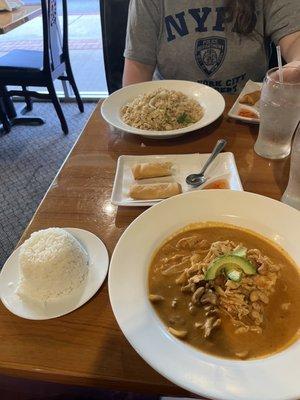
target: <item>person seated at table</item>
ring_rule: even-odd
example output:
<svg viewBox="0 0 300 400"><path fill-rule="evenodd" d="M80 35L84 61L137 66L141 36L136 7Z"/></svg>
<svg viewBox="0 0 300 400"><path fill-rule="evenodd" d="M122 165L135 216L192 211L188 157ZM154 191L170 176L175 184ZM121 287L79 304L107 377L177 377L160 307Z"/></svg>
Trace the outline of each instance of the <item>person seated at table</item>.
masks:
<svg viewBox="0 0 300 400"><path fill-rule="evenodd" d="M175 0L131 0L130 4L125 53L125 65L123 79L123 86L153 79L182 79L206 84L223 93L239 93L249 78L256 82L262 80L268 68L270 43L280 44L283 59L300 67L300 0Z"/></svg>

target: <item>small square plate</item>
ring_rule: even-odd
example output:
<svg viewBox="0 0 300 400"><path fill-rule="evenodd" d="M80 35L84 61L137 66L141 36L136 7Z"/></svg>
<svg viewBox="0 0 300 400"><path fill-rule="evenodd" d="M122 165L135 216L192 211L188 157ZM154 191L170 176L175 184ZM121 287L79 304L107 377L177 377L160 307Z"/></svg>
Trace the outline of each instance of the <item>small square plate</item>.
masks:
<svg viewBox="0 0 300 400"><path fill-rule="evenodd" d="M143 184L150 183L177 182L181 184L183 192L194 190L200 190L216 180L223 179L228 182L230 189L235 190L242 191L243 189L237 169L233 153L227 152L219 154L207 170L205 174L208 178L204 185L194 189L187 185L185 181L186 176L190 174L199 172L208 158L210 154L201 154L163 155L131 156L120 156L118 159L117 167L112 194L111 199L112 204L120 206L151 206L161 201L161 199L149 200L133 200L129 195L130 186L135 183ZM135 181L131 171L132 166L137 163L154 162L164 162L168 161L173 163L173 172L172 176L158 178L154 178Z"/></svg>
<svg viewBox="0 0 300 400"><path fill-rule="evenodd" d="M261 90L262 86L262 83L249 80L246 84L245 86L232 107L228 113L228 116L235 119L248 123L259 124L260 120L259 119L259 101L253 106L248 105L239 103L240 98L244 95L258 90ZM258 114L258 118L251 118L245 117L238 115L239 112L241 108L254 112Z"/></svg>

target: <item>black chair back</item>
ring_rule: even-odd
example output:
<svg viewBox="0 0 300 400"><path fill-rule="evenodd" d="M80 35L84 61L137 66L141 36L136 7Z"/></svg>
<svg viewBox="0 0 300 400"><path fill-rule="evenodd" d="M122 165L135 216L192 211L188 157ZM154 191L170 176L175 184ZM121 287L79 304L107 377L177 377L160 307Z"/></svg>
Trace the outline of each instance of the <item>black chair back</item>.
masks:
<svg viewBox="0 0 300 400"><path fill-rule="evenodd" d="M63 37L62 35L57 13L57 0L41 0L42 9L43 31L44 60L44 69L52 72L64 62L66 52L68 52L68 28L67 5L67 0L62 0L63 20Z"/></svg>
<svg viewBox="0 0 300 400"><path fill-rule="evenodd" d="M110 94L122 87L122 80L124 65L124 59L123 54L125 46L126 32L127 22L128 16L129 0L100 0L100 9L102 33L103 47L105 69L107 85L109 94Z"/></svg>

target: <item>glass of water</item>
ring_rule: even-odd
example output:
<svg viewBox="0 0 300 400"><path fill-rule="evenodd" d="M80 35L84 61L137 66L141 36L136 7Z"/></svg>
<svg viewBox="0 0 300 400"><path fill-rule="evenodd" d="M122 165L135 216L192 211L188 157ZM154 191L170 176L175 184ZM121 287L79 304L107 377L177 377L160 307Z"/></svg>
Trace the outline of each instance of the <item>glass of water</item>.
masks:
<svg viewBox="0 0 300 400"><path fill-rule="evenodd" d="M282 197L281 201L299 210L300 210L300 151L300 121L299 122L298 127L294 137L292 149L290 170L289 181L286 189ZM299 121L300 117L299 115Z"/></svg>
<svg viewBox="0 0 300 400"><path fill-rule="evenodd" d="M263 83L260 104L260 121L259 134L254 149L257 154L263 157L271 159L280 159L284 158L290 154L292 137L298 123L300 114L300 67L285 66L282 70L282 81L281 81L278 68L274 68L268 71Z"/></svg>

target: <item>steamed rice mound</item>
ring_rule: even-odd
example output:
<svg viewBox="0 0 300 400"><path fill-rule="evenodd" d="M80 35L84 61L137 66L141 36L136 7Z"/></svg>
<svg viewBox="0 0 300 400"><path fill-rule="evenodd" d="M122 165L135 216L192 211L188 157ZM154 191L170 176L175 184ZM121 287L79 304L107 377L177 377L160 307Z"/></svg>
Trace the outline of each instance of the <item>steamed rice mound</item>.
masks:
<svg viewBox="0 0 300 400"><path fill-rule="evenodd" d="M168 131L186 127L199 121L204 115L203 109L197 101L178 91L177 91L160 88L149 93L140 95L132 101L121 108L121 119L127 124L133 127L144 130Z"/></svg>
<svg viewBox="0 0 300 400"><path fill-rule="evenodd" d="M33 233L29 239L25 241L21 248L19 256L19 261L20 281L16 292L21 297L31 300L42 302L69 294L86 280L88 273L88 256L85 250L76 238L63 229L57 228L50 228Z"/></svg>

